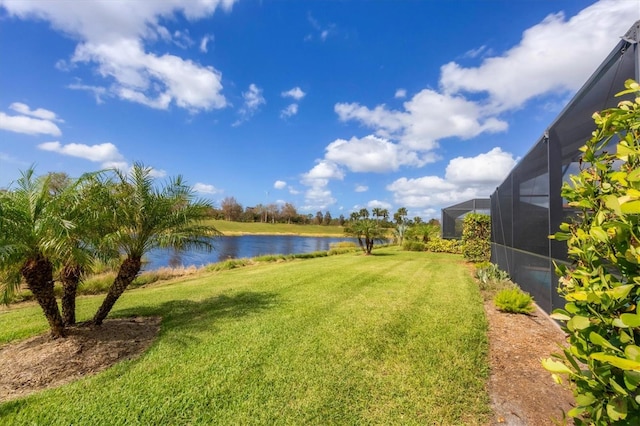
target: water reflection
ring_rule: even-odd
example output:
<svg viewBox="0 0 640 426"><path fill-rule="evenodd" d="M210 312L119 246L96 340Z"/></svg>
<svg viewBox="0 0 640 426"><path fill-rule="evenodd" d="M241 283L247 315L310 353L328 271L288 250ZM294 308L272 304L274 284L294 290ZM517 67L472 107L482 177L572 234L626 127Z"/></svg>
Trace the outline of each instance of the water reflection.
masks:
<svg viewBox="0 0 640 426"><path fill-rule="evenodd" d="M173 267L188 266L192 265L199 266L235 258L249 258L267 254L286 254L307 253L315 251L327 251L332 243L343 241L356 241L355 239L342 237L315 237L259 235L247 235L243 236L225 236L214 239L213 243L216 248L210 253L192 250L181 252L171 249L157 249L150 252L146 257L148 262L143 269L151 270L166 266Z"/></svg>

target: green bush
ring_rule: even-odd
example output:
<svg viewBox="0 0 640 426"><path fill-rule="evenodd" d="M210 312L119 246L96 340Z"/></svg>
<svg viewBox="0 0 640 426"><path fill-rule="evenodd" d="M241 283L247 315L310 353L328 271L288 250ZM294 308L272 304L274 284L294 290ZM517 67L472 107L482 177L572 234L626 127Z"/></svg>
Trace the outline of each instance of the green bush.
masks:
<svg viewBox="0 0 640 426"><path fill-rule="evenodd" d="M494 299L494 303L499 310L510 313L527 314L533 312L535 309L532 296L516 287L501 290L496 295Z"/></svg>
<svg viewBox="0 0 640 426"><path fill-rule="evenodd" d="M554 319L564 322L563 328L568 335L569 346L563 352L543 361L544 367L552 373L557 382L562 383L561 375L569 378L576 400L576 407L568 412L577 425L640 424L640 188L640 86L629 79L625 84L627 89L617 95L630 95L633 100L620 102L618 106L593 115L597 129L583 148L579 174L571 176L571 183L563 184L562 195L574 210L574 219L561 225L559 230L552 238L567 241L571 266L559 265L555 268L559 277L559 291L567 302L564 308L555 310L552 315Z"/></svg>
<svg viewBox="0 0 640 426"><path fill-rule="evenodd" d="M427 251L439 253L438 252L457 254L462 254L462 248L461 244L458 240L437 238L434 238L426 243L426 247Z"/></svg>
<svg viewBox="0 0 640 426"><path fill-rule="evenodd" d="M413 241L405 240L403 244L403 249L409 251L425 251L426 249L426 244L422 242L418 241Z"/></svg>
<svg viewBox="0 0 640 426"><path fill-rule="evenodd" d="M489 261L491 254L491 248L490 244L491 232L491 219L489 215L472 213L466 215L463 221L462 246L462 250L464 258L473 262Z"/></svg>

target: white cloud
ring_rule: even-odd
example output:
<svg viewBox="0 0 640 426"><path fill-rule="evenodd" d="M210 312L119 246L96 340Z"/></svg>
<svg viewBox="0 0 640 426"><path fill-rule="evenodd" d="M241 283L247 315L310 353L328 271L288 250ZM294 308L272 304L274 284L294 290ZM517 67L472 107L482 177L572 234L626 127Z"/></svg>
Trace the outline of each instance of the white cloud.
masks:
<svg viewBox="0 0 640 426"><path fill-rule="evenodd" d="M53 0L38 2L29 2L5 0L3 6L9 15L24 19L38 19L47 21L55 28L78 42L70 64L87 64L94 67L98 75L111 83L106 85L111 94L122 99L140 103L156 108L168 108L171 103L193 112L225 107L227 103L222 93L221 73L210 66L204 66L174 55L150 53L145 48L145 43L161 39L181 45L189 44L190 38L187 33L179 31L171 32L159 22L170 22L177 13L183 14L187 20L193 21L210 16L220 7L226 10L231 8L235 0L184 2L177 0L127 2L126 7L119 1L84 1L74 3L73 7L67 7L66 2Z"/></svg>
<svg viewBox="0 0 640 426"><path fill-rule="evenodd" d="M74 90L81 90L89 92L93 94L95 98L97 104L103 104L104 102L103 97L107 96L108 92L107 88L98 86L87 85L79 83L75 83L67 86L67 88Z"/></svg>
<svg viewBox="0 0 640 426"><path fill-rule="evenodd" d="M199 46L199 50L204 53L208 53L208 43L214 40L214 36L209 34L204 35L202 38Z"/></svg>
<svg viewBox="0 0 640 426"><path fill-rule="evenodd" d="M407 96L407 92L406 89L403 89L401 88L396 90L394 97L399 99L400 98L404 98Z"/></svg>
<svg viewBox="0 0 640 426"><path fill-rule="evenodd" d="M392 206L390 203L382 201L376 200L372 200L367 203L367 206L369 209L378 208L384 209L391 210Z"/></svg>
<svg viewBox="0 0 640 426"><path fill-rule="evenodd" d="M301 88L297 86L287 91L282 92L281 95L283 97L288 97L298 101L305 97L307 95L306 94Z"/></svg>
<svg viewBox="0 0 640 426"><path fill-rule="evenodd" d="M287 185L288 184L284 181L278 180L274 183L273 187L276 189L285 189Z"/></svg>
<svg viewBox="0 0 640 426"><path fill-rule="evenodd" d="M501 182L504 178L515 165L518 160L513 158L512 154L503 151L498 146L489 151L472 158L458 157L451 159L447 167L445 176L448 181L460 184L476 183L475 184L497 183Z"/></svg>
<svg viewBox="0 0 640 426"><path fill-rule="evenodd" d="M94 162L107 163L121 162L124 158L120 153L115 145L111 143L105 143L94 145L90 145L74 143L63 145L57 141L47 142L38 145L38 148L47 151L56 152L60 154L81 158Z"/></svg>
<svg viewBox="0 0 640 426"><path fill-rule="evenodd" d="M298 112L298 104L294 103L292 104L291 104L281 111L280 117L283 118L287 118L297 114Z"/></svg>
<svg viewBox="0 0 640 426"><path fill-rule="evenodd" d="M53 136L60 136L62 133L59 127L54 122L49 119L36 118L36 117L24 115L16 116L10 116L0 111L0 129L12 132L33 135L43 134ZM52 114L53 119L55 119L55 114L47 110L38 109L34 111L30 111L27 105L14 103L12 106L19 105L26 107L26 111L40 115L48 115L48 113ZM22 107L18 107L18 109L23 109Z"/></svg>
<svg viewBox="0 0 640 426"><path fill-rule="evenodd" d="M355 192L364 192L368 191L369 187L365 185L356 185L355 189Z"/></svg>
<svg viewBox="0 0 640 426"><path fill-rule="evenodd" d="M343 165L353 172L384 172L395 171L401 166L405 166L409 165L418 167L435 160L429 156L421 156L417 153L406 150L402 146L393 143L385 139L370 135L360 139L354 137L349 140L339 139L329 144L326 148L325 158L337 164Z"/></svg>
<svg viewBox="0 0 640 426"><path fill-rule="evenodd" d="M207 194L215 194L219 192L221 192L214 186L209 184L199 183L199 182L194 185L193 186L193 190L200 193Z"/></svg>
<svg viewBox="0 0 640 426"><path fill-rule="evenodd" d="M21 114L37 118L42 120L63 122L63 120L59 119L55 113L51 111L42 108L38 108L35 110L31 110L29 106L23 103L17 102L13 102L9 108Z"/></svg>
<svg viewBox="0 0 640 426"><path fill-rule="evenodd" d="M266 103L266 101L262 94L263 90L253 83L251 83L247 91L242 93L244 104L238 111L241 117L237 121L233 123L233 126L237 126L248 120L252 116L253 116L260 106Z"/></svg>
<svg viewBox="0 0 640 426"><path fill-rule="evenodd" d="M344 177L344 173L337 164L326 160L320 160L311 170L302 176L302 184L308 187L305 193L305 200L306 204L302 210L326 209L330 205L335 204L336 200L332 195L331 191L327 188L330 180L342 180Z"/></svg>
<svg viewBox="0 0 640 426"><path fill-rule="evenodd" d="M517 162L510 153L505 153L499 148L495 148L486 153L482 153L474 157L458 157L451 160L447 167L445 177L433 176L426 176L410 179L403 177L396 180L387 186L387 190L394 192L394 200L397 204L412 208L433 209L440 209L446 206L474 198L487 198L495 188L507 175Z"/></svg>
<svg viewBox="0 0 640 426"><path fill-rule="evenodd" d="M524 31L520 43L499 56L485 58L479 67L465 68L452 61L441 68L441 86L445 93L484 93L488 97L484 101L489 111L496 113L522 106L528 100L543 94L573 92L581 86L618 41L620 35L629 28L640 15L640 7L636 1L603 0L588 7L569 19L561 12L547 16L542 22Z"/></svg>
<svg viewBox="0 0 640 426"><path fill-rule="evenodd" d="M336 179L340 180L344 178L344 173L338 166L338 165L332 162L324 160L321 160L307 173L303 175L303 179L307 181L316 180L320 179L321 180Z"/></svg>

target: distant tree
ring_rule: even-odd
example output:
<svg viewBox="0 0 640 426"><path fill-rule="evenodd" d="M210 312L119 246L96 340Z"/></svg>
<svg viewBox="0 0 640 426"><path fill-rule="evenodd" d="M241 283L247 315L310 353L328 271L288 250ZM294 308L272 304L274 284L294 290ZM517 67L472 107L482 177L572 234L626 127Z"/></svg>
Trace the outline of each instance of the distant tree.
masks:
<svg viewBox="0 0 640 426"><path fill-rule="evenodd" d="M270 216L271 220L270 218L271 223L275 223L278 219L280 213L278 205L274 203L270 203L272 204L267 205L266 209L267 211L267 218L266 222L268 222Z"/></svg>
<svg viewBox="0 0 640 426"><path fill-rule="evenodd" d="M324 217L321 211L319 211L316 213L315 220L317 225L321 225L323 222Z"/></svg>
<svg viewBox="0 0 640 426"><path fill-rule="evenodd" d="M406 207L400 207L394 215L394 220L396 224L396 235L399 245L403 245L404 235L407 228L407 222L406 217L408 214Z"/></svg>
<svg viewBox="0 0 640 426"><path fill-rule="evenodd" d="M281 210L281 214L284 219L289 224L291 224L292 220L298 215L296 208L293 204L287 202L283 206Z"/></svg>
<svg viewBox="0 0 640 426"><path fill-rule="evenodd" d="M111 285L105 298L92 320L93 324L100 325L106 317L120 296L140 272L143 256L154 248L173 248L177 250L186 249L190 247L210 251L213 247L211 238L220 234L215 227L204 222L210 203L195 199L192 187L185 184L180 175L158 188L151 175L152 169L136 163L128 175L115 169L115 180L111 183L109 197L105 201L113 206L113 213L111 227L115 230L104 236L102 241L107 248L118 251L123 257L115 279Z"/></svg>
<svg viewBox="0 0 640 426"><path fill-rule="evenodd" d="M241 215L243 211L242 205L238 203L234 197L225 197L221 203L221 209L224 215L226 221L239 221Z"/></svg>
<svg viewBox="0 0 640 426"><path fill-rule="evenodd" d="M383 219L383 221L387 221L389 216L389 212L388 209L381 209L380 215Z"/></svg>
<svg viewBox="0 0 640 426"><path fill-rule="evenodd" d="M332 217L329 211L326 211L324 216L323 221L324 225L330 225L332 220Z"/></svg>
<svg viewBox="0 0 640 426"><path fill-rule="evenodd" d="M361 209L360 209L358 213L360 218L369 218L370 216L370 214L368 210L369 209L363 208Z"/></svg>
<svg viewBox="0 0 640 426"><path fill-rule="evenodd" d="M372 210L373 217L374 215L379 222L379 219L382 215L382 209L378 207L376 207L372 209Z"/></svg>
<svg viewBox="0 0 640 426"><path fill-rule="evenodd" d="M344 215L342 213L339 217L338 222L339 226L344 226L346 220L345 219Z"/></svg>
<svg viewBox="0 0 640 426"><path fill-rule="evenodd" d="M421 224L422 222L423 224L423 221L421 217L417 216L413 218L413 223L417 225Z"/></svg>

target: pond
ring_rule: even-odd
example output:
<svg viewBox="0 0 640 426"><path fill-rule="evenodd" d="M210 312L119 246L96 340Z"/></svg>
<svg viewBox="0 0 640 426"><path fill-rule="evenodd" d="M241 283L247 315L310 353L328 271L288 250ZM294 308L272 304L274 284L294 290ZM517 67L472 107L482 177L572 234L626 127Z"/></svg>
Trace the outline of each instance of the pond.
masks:
<svg viewBox="0 0 640 426"><path fill-rule="evenodd" d="M153 270L161 267L200 266L235 258L250 258L268 254L289 254L308 253L316 251L328 251L332 243L344 241L358 242L356 239L344 237L310 237L283 235L245 235L241 236L225 236L214 239L213 243L215 247L213 251L209 253L201 251L191 250L180 252L170 249L154 249L144 257L149 262L144 265L144 270Z"/></svg>

